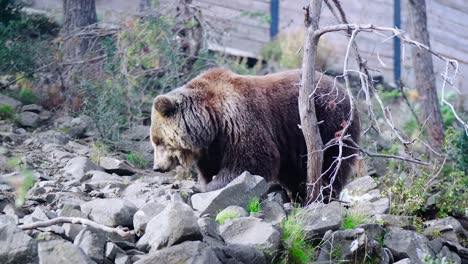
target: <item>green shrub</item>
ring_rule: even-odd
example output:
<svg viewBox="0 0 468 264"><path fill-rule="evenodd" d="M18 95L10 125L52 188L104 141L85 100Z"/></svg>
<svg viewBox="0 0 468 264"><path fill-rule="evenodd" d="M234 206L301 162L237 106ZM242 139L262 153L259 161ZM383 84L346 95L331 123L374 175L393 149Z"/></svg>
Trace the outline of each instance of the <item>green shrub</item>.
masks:
<svg viewBox="0 0 468 264"><path fill-rule="evenodd" d="M364 224L365 222L366 216L363 214L362 214L355 212L350 212L352 213L347 213L343 218L342 229L354 229L357 225Z"/></svg>
<svg viewBox="0 0 468 264"><path fill-rule="evenodd" d="M251 213L255 213L260 211L261 207L261 203L259 198L258 197L254 197L249 200L247 211Z"/></svg>
<svg viewBox="0 0 468 264"><path fill-rule="evenodd" d="M37 102L38 101L38 97L37 96L31 89L22 89L19 94L18 97L19 100L24 104L33 104Z"/></svg>
<svg viewBox="0 0 468 264"><path fill-rule="evenodd" d="M227 210L223 210L225 211L221 211L216 217L216 220L218 224L224 224L226 220L228 220L238 218L240 217L240 214L234 211Z"/></svg>
<svg viewBox="0 0 468 264"><path fill-rule="evenodd" d="M14 118L14 111L12 107L8 105L0 105L0 120L10 120Z"/></svg>
<svg viewBox="0 0 468 264"><path fill-rule="evenodd" d="M285 264L304 264L313 263L315 256L315 249L306 239L305 233L302 230L302 223L300 220L300 214L295 211L283 221L281 225L283 233L282 234L283 251L280 253L278 258L274 263Z"/></svg>
<svg viewBox="0 0 468 264"><path fill-rule="evenodd" d="M140 155L136 153L130 152L132 153L128 153L126 157L126 160L133 165L138 168L145 168L148 164L149 162Z"/></svg>

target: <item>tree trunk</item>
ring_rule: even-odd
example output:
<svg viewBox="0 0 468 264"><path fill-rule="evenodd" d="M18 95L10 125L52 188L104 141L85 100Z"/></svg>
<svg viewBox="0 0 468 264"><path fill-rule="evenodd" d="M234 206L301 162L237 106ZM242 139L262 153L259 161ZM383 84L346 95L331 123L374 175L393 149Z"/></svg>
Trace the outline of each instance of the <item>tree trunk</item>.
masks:
<svg viewBox="0 0 468 264"><path fill-rule="evenodd" d="M65 60L70 61L82 60L87 53L92 50L96 39L84 34L76 35L80 30L89 26L97 22L95 0L63 0L63 7L64 21L62 33L64 37L64 54Z"/></svg>
<svg viewBox="0 0 468 264"><path fill-rule="evenodd" d="M323 155L322 149L323 145L318 126L315 108L315 98L313 94L315 81L315 68L318 44L318 38L314 36L314 32L318 29L321 10L322 0L311 0L309 5L306 10L305 22L307 29L304 47L304 52L302 64L302 74L301 87L299 91L299 110L301 121L301 127L306 143L308 156L307 159L307 181L308 185L307 192L309 201L313 201L318 197L322 183L320 176L322 171Z"/></svg>
<svg viewBox="0 0 468 264"><path fill-rule="evenodd" d="M444 128L437 95L435 76L433 66L432 55L427 51L414 46L411 51L413 66L415 74L415 85L416 85L422 110L421 113L421 121L428 120L426 127L429 142L435 149L440 150L444 139ZM413 39L421 43L430 47L430 41L427 26L426 5L424 0L409 0L408 5L410 21L410 29Z"/></svg>

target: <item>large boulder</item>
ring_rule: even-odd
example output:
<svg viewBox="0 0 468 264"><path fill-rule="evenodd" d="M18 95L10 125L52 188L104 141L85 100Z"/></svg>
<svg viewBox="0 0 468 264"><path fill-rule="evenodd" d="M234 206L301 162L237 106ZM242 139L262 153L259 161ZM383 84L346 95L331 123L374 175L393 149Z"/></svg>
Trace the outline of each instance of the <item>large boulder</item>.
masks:
<svg viewBox="0 0 468 264"><path fill-rule="evenodd" d="M424 259L429 257L431 258L435 257L433 252L429 246L429 242L427 238L417 232L396 227L392 227L389 231L384 238L384 244L392 253L394 257L395 261L407 258L411 259L412 263L424 263Z"/></svg>
<svg viewBox="0 0 468 264"><path fill-rule="evenodd" d="M88 227L80 231L74 240L74 245L78 246L93 260L98 263L104 263L104 256L107 239L106 235L103 231Z"/></svg>
<svg viewBox="0 0 468 264"><path fill-rule="evenodd" d="M37 263L37 241L32 238L25 233L19 228L15 225L5 224L0 226L0 263L18 264L29 263Z"/></svg>
<svg viewBox="0 0 468 264"><path fill-rule="evenodd" d="M21 102L17 100L7 96L3 95L0 94L0 106L2 105L6 105L11 107L11 108L15 109L19 108L22 104Z"/></svg>
<svg viewBox="0 0 468 264"><path fill-rule="evenodd" d="M140 239L137 244L137 248L144 251L152 250L153 251L166 247L181 243L185 241L194 241L203 239L200 230L200 228L197 223L197 218L194 211L187 204L180 202L173 202L168 204L164 210L150 220L146 227L145 234Z"/></svg>
<svg viewBox="0 0 468 264"><path fill-rule="evenodd" d="M225 242L229 244L236 244L253 246L265 253L270 254L278 250L280 243L281 236L279 231L270 224L258 218L250 217L243 217L228 221L224 224L220 226L220 233Z"/></svg>
<svg viewBox="0 0 468 264"><path fill-rule="evenodd" d="M253 197L259 197L267 191L268 185L263 177L251 175L249 172L245 172L228 184L228 185L221 189L214 191L196 194L192 195L191 199L192 205L194 209L200 211L201 215L206 214L214 215L221 210L231 205L237 205L245 208Z"/></svg>
<svg viewBox="0 0 468 264"><path fill-rule="evenodd" d="M133 222L133 217L137 210L138 210L134 204L128 201L122 199L114 198L110 198L108 199L98 199L87 202L81 205L81 211L90 219L97 222L105 225L114 227L119 226L132 226Z"/></svg>
<svg viewBox="0 0 468 264"><path fill-rule="evenodd" d="M85 157L78 156L69 160L63 170L64 170L65 175L67 175L71 176L76 179L79 179L83 177L87 172L92 171L102 171L102 168L92 162L92 161Z"/></svg>
<svg viewBox="0 0 468 264"><path fill-rule="evenodd" d="M147 225L150 220L155 216L162 212L166 206L165 204L161 204L153 201L146 204L135 213L133 220L133 224L136 234L142 236L144 233Z"/></svg>
<svg viewBox="0 0 468 264"><path fill-rule="evenodd" d="M19 114L19 118L18 119L19 123L22 127L26 127L35 128L39 126L40 120L39 114L32 112L23 112Z"/></svg>
<svg viewBox="0 0 468 264"><path fill-rule="evenodd" d="M338 202L333 202L328 204L315 203L306 208L301 209L298 213L297 218L301 221L300 228L304 233L307 239L315 239L323 237L323 236L327 230L335 231L338 230L341 226L343 219L343 217L346 211Z"/></svg>
<svg viewBox="0 0 468 264"><path fill-rule="evenodd" d="M156 251L141 259L134 264L145 264L162 263L173 264L180 263L203 264L207 263L212 264L220 264L222 263L218 258L215 252L212 247L205 243L200 241L186 241L186 242Z"/></svg>
<svg viewBox="0 0 468 264"><path fill-rule="evenodd" d="M91 258L84 253L79 247L69 242L62 240L53 240L49 241L40 242L38 246L39 263L44 264L55 264L72 263L79 264L77 263L90 264L95 263Z"/></svg>

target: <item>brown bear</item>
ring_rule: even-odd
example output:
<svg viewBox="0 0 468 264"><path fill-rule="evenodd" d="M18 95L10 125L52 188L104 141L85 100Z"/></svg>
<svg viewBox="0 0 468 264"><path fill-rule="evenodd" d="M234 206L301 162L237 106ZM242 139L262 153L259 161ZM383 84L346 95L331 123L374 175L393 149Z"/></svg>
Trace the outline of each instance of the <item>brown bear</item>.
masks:
<svg viewBox="0 0 468 264"><path fill-rule="evenodd" d="M278 183L289 191L294 197L305 198L306 185L306 145L300 126L298 102L300 71L294 70L262 76L241 76L220 68L216 68L203 73L185 85L166 94L157 96L154 100L151 125L151 141L155 149L154 170L164 172L172 169L179 164L186 167L195 165L198 170L199 178L206 183L206 191L220 189L245 171L264 177L269 183ZM315 99L316 111L321 136L324 144L337 136L350 116L350 103L343 87L327 76L317 73L318 84ZM333 184L334 194L339 193L356 158L344 159ZM333 172L334 161L338 153L338 145L325 149L323 168L325 185ZM355 117L347 132L356 143L359 139L360 125L358 116L356 111ZM353 148L343 148L343 157L350 156L358 151Z"/></svg>

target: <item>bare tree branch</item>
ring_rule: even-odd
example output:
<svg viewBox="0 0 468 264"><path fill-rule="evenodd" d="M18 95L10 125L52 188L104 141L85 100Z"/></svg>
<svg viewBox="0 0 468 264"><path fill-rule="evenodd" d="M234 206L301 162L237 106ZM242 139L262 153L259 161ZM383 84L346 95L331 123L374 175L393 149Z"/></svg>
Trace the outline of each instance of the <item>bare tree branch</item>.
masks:
<svg viewBox="0 0 468 264"><path fill-rule="evenodd" d="M58 217L49 220L34 222L35 223L21 225L18 227L23 230L27 230L34 229L42 227L48 227L54 225L66 223L86 225L110 233L117 234L122 237L125 238L130 236L130 232L123 228L112 228L84 218L72 217Z"/></svg>

